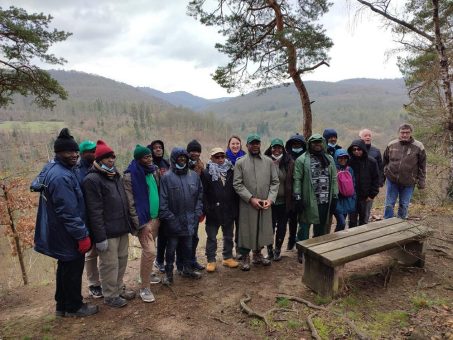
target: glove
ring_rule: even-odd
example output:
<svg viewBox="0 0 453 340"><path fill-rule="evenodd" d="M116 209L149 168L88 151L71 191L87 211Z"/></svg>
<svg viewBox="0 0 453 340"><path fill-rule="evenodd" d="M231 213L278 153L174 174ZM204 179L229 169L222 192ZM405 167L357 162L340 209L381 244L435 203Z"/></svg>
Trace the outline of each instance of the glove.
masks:
<svg viewBox="0 0 453 340"><path fill-rule="evenodd" d="M294 209L296 213L298 213L302 212L304 209L304 207L302 197L300 194L295 194L293 195Z"/></svg>
<svg viewBox="0 0 453 340"><path fill-rule="evenodd" d="M330 212L331 214L335 212L338 200L338 198L334 198L336 197L332 198L330 205Z"/></svg>
<svg viewBox="0 0 453 340"><path fill-rule="evenodd" d="M108 247L108 241L107 239L101 242L97 243L96 244L96 248L99 252L103 252L107 251Z"/></svg>
<svg viewBox="0 0 453 340"><path fill-rule="evenodd" d="M78 251L82 254L86 254L84 253L88 252L91 247L91 241L89 236L86 237L80 240L78 240Z"/></svg>
<svg viewBox="0 0 453 340"><path fill-rule="evenodd" d="M199 223L203 222L205 218L205 214L203 214L199 216L198 221Z"/></svg>

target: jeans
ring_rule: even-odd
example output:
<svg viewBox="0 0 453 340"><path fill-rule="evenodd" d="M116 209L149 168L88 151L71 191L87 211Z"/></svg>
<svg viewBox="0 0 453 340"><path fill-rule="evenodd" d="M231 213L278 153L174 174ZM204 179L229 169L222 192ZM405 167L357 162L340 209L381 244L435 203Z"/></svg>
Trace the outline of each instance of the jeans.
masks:
<svg viewBox="0 0 453 340"><path fill-rule="evenodd" d="M198 233L198 229L199 225L197 224L194 228L194 233L191 237L191 251L190 256L192 266L193 265L197 262L196 256L196 251L199 241ZM181 249L179 245L176 249L176 263L178 270L182 270L183 262L183 261L179 259L182 258L181 254L182 250Z"/></svg>
<svg viewBox="0 0 453 340"><path fill-rule="evenodd" d="M55 294L56 306L56 311L64 311L72 313L77 311L83 305L83 298L81 294L82 281L82 277L85 261L84 257L82 255L80 258L72 261L64 261L58 260L57 264L56 279L56 290Z"/></svg>
<svg viewBox="0 0 453 340"><path fill-rule="evenodd" d="M398 210L397 217L404 219L406 219L408 214L408 209L411 198L414 190L414 186L405 186L397 184L387 179L387 185L386 194L384 215L384 219L386 219L394 217L394 208L396 201L399 195L399 205Z"/></svg>
<svg viewBox="0 0 453 340"><path fill-rule="evenodd" d="M180 261L181 267L180 269L191 267L192 263L191 255L192 251L192 236L173 236L167 238L167 245L165 257L165 270L168 275L173 272L175 257L176 250L178 249L180 253L178 256L178 260Z"/></svg>
<svg viewBox="0 0 453 340"><path fill-rule="evenodd" d="M283 243L286 234L286 230L288 218L286 211L286 207L285 203L280 205L272 205L272 223L273 231L275 235L275 247L280 249Z"/></svg>
<svg viewBox="0 0 453 340"><path fill-rule="evenodd" d="M319 204L318 205L319 224L313 224L313 236L316 237L324 235L330 232L330 226L331 225L327 226L329 219L330 221L330 216L328 216L329 203ZM301 241L309 239L309 234L310 224L301 222L297 233L297 241Z"/></svg>
<svg viewBox="0 0 453 340"><path fill-rule="evenodd" d="M232 253L233 245L233 221L232 221L221 226L218 224L206 224L206 232L207 236L206 247L206 255L208 262L216 262L217 241L217 237L218 231L220 227L222 228L223 240L223 250L222 254L224 259L229 259L233 257Z"/></svg>
<svg viewBox="0 0 453 340"><path fill-rule="evenodd" d="M336 225L335 232L339 231L344 230L344 229L346 225L346 220L347 214L334 213L334 215L336 219L337 223Z"/></svg>
<svg viewBox="0 0 453 340"><path fill-rule="evenodd" d="M356 212L350 214L349 228L353 228L357 226L358 225L363 225L368 223L370 215L369 214L371 210L371 206L373 201L367 201L362 199L358 199L357 202L356 208Z"/></svg>

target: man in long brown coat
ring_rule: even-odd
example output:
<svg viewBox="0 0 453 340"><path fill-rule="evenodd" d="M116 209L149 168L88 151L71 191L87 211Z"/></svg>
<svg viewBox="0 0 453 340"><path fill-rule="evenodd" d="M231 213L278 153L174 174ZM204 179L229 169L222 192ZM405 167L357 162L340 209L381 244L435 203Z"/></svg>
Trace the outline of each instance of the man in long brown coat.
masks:
<svg viewBox="0 0 453 340"><path fill-rule="evenodd" d="M275 202L278 192L279 182L277 169L270 158L261 155L260 149L261 143L260 136L256 134L250 134L247 138L247 142L248 154L237 161L235 167L233 185L235 190L240 197L239 210L239 251L242 256L241 265L241 269L245 271L250 270L250 250L253 250L253 263L257 264L270 265L270 260L264 258L260 250L273 242L272 215L270 207Z"/></svg>

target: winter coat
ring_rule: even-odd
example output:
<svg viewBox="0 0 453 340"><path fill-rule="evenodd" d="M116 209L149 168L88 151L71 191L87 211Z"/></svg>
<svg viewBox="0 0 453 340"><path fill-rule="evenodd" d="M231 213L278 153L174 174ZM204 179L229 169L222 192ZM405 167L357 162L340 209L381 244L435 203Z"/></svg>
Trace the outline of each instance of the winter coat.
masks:
<svg viewBox="0 0 453 340"><path fill-rule="evenodd" d="M384 184L385 179L384 172L384 167L381 153L379 149L369 144L370 145L366 145L367 151L369 156L375 159L377 163L379 176L379 185L381 188Z"/></svg>
<svg viewBox="0 0 453 340"><path fill-rule="evenodd" d="M349 165L353 168L356 181L356 192L358 200L364 200L369 197L373 199L376 197L379 192L379 176L377 164L374 158L368 156L366 145L363 140L357 139L352 142L348 150L350 157ZM352 147L359 147L363 152L362 157L358 158L353 156Z"/></svg>
<svg viewBox="0 0 453 340"><path fill-rule="evenodd" d="M209 163L208 166L203 172L201 178L203 186L203 210L206 215L206 225L225 225L231 223L238 215L239 204L238 197L233 187L233 169L227 170L225 185L222 184L222 181L219 177L216 181L212 181L212 177L209 173Z"/></svg>
<svg viewBox="0 0 453 340"><path fill-rule="evenodd" d="M426 152L423 144L411 137L409 141L394 140L389 143L384 153L384 173L386 178L397 184L405 186L414 186L416 183L419 189L425 188L426 168Z"/></svg>
<svg viewBox="0 0 453 340"><path fill-rule="evenodd" d="M279 184L277 169L273 163L268 157L261 155L253 156L249 154L237 160L234 171L234 175L233 186L240 198L239 205L239 247L254 250L273 243L272 214L271 209L263 210L264 209L257 210L250 205L249 201L253 197L263 200L269 199L274 203L277 196Z"/></svg>
<svg viewBox="0 0 453 340"><path fill-rule="evenodd" d="M132 183L132 177L130 172L126 172L123 176L123 182L127 198L128 204L128 209L130 217L132 223L132 227L134 232L139 230L145 225L140 225L138 215L135 206L135 199L133 194ZM159 190L160 178L159 174L156 170L153 175ZM146 182L142 184L147 188L149 194L149 189Z"/></svg>
<svg viewBox="0 0 453 340"><path fill-rule="evenodd" d="M329 162L328 168L330 188L329 189L329 209L327 213L328 217L331 214L330 209L330 204L333 198L338 198L337 172L333 158L327 154L325 139L319 134L313 134L308 140L308 151L303 154L296 160L294 170L293 181L293 192L300 195L304 206L303 211L299 216L299 220L304 223L311 224L319 224L320 220L318 210L318 206L312 182L310 148L310 144L316 141L322 141L324 145L324 153ZM327 223L330 221L327 218Z"/></svg>
<svg viewBox="0 0 453 340"><path fill-rule="evenodd" d="M339 190L338 196L338 200L336 206L335 213L344 215L356 212L357 195L356 194L356 183L353 168L347 164L348 170L352 177L354 186L354 195L349 197L343 196ZM344 149L340 149L335 152L335 161L337 169L337 172L345 169L338 162L338 157L345 156L350 157L348 153Z"/></svg>
<svg viewBox="0 0 453 340"><path fill-rule="evenodd" d="M173 148L171 156L171 168L164 175L161 179L159 198L160 203L159 212L159 217L161 221L161 229L168 237L189 236L193 235L196 226L202 213L203 206L202 202L203 190L200 176L195 172L186 168L182 171L175 168L176 160L180 155L185 155L188 160L188 155L185 149L181 148Z"/></svg>
<svg viewBox="0 0 453 340"><path fill-rule="evenodd" d="M77 176L79 180L79 183L82 184L83 180L87 174L92 165L92 164L81 158L80 158L76 165L74 169Z"/></svg>
<svg viewBox="0 0 453 340"><path fill-rule="evenodd" d="M74 170L63 163L56 158L53 162L48 163L44 168L40 175L43 186L40 196L34 238L34 249L38 252L62 261L72 261L84 256L78 250L78 241L87 237L89 233L84 221L85 217L85 204L84 199L80 185Z"/></svg>
<svg viewBox="0 0 453 340"><path fill-rule="evenodd" d="M94 243L98 243L111 238L115 238L131 232L131 223L128 208L128 202L121 176L118 172L112 177L108 177L104 171L93 166L89 171L82 184L87 210L87 223L91 231Z"/></svg>

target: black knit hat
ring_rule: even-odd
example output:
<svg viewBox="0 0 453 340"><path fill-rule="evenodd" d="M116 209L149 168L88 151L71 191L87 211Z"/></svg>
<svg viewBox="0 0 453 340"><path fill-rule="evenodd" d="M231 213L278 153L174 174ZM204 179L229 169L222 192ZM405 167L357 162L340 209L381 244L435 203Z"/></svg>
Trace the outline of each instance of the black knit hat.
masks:
<svg viewBox="0 0 453 340"><path fill-rule="evenodd" d="M187 148L187 152L191 153L189 152L193 151L200 152L201 154L202 149L201 144L195 139L188 143Z"/></svg>
<svg viewBox="0 0 453 340"><path fill-rule="evenodd" d="M71 136L68 128L63 128L60 132L57 138L54 143L54 152L69 151L79 151L79 147L73 136Z"/></svg>

